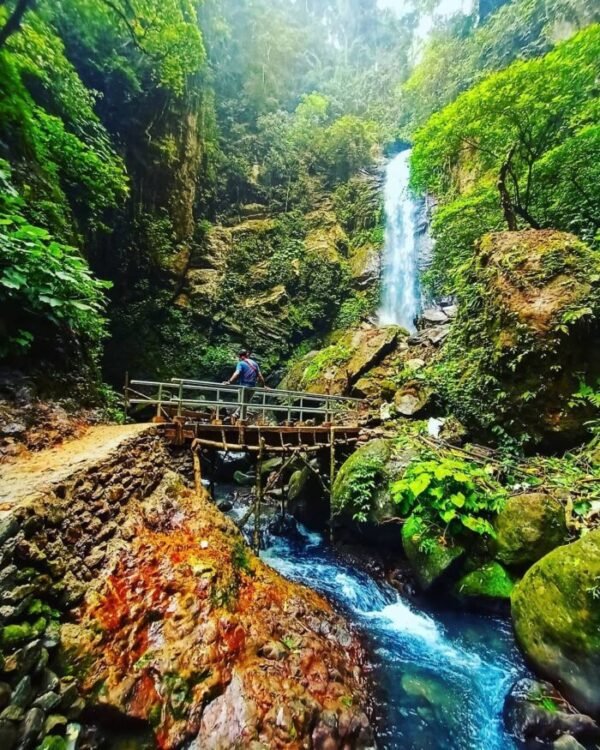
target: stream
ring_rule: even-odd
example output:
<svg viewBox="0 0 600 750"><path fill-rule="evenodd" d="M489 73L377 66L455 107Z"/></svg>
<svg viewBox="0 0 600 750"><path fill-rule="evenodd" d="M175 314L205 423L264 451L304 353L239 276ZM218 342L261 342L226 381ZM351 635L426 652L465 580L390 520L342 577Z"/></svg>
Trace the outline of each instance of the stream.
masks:
<svg viewBox="0 0 600 750"><path fill-rule="evenodd" d="M509 750L518 746L504 730L502 719L504 698L513 682L528 673L513 637L510 622L504 619L408 602L390 587L377 581L367 573L337 559L334 550L318 535L300 527L301 539L271 537L261 558L284 576L307 585L325 595L359 629L365 639L373 669L371 677L376 687L376 727L378 748L388 750Z"/></svg>

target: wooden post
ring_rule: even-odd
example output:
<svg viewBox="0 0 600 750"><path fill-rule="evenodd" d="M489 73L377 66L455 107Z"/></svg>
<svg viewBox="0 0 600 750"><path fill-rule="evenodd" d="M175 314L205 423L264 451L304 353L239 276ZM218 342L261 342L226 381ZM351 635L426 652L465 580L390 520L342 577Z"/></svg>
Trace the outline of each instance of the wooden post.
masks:
<svg viewBox="0 0 600 750"><path fill-rule="evenodd" d="M255 522L253 538L253 545L255 553L258 555L260 554L260 524L261 506L263 493L262 472L262 468L264 449L264 438L259 434L259 448L257 462L257 471L255 497Z"/></svg>
<svg viewBox="0 0 600 750"><path fill-rule="evenodd" d="M202 483L201 464L199 452L199 447L194 444L192 446L193 461L194 473L194 482L196 494L197 494L199 498L202 494Z"/></svg>

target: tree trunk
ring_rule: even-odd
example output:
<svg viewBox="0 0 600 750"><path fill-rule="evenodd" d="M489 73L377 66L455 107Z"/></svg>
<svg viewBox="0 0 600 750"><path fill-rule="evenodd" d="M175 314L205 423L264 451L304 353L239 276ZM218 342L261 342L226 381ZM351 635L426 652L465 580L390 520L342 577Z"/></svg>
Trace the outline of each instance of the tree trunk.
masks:
<svg viewBox="0 0 600 750"><path fill-rule="evenodd" d="M7 21L0 31L0 49L3 47L9 37L18 30L22 21L24 15L29 8L33 6L35 0L18 0L14 10L10 15Z"/></svg>

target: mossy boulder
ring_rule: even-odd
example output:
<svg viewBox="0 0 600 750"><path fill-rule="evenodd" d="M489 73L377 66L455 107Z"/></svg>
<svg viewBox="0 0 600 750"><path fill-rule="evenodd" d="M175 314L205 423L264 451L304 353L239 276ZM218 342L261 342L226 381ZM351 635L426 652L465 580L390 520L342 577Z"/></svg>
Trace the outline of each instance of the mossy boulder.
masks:
<svg viewBox="0 0 600 750"><path fill-rule="evenodd" d="M562 693L580 710L595 715L600 714L600 528L588 533L578 541L555 549L530 568L512 594L512 612L515 630L519 642L528 658L543 675L557 684Z"/></svg>
<svg viewBox="0 0 600 750"><path fill-rule="evenodd" d="M458 599L474 601L509 601L514 587L514 582L512 577L503 566L497 562L492 561L464 575L454 586L453 593Z"/></svg>
<svg viewBox="0 0 600 750"><path fill-rule="evenodd" d="M373 524L378 524L394 513L394 507L389 488L390 478L388 464L392 456L392 442L381 438L369 442L352 454L341 467L335 479L332 495L332 511L339 521L361 520Z"/></svg>
<svg viewBox="0 0 600 750"><path fill-rule="evenodd" d="M555 499L545 493L530 493L511 497L505 507L499 514L496 521L497 541L497 559L508 566L525 568L535 562L556 547L566 542L568 534L563 506Z"/></svg>
<svg viewBox="0 0 600 750"><path fill-rule="evenodd" d="M494 233L482 237L473 256L464 267L457 289L459 311L445 345L440 368L440 387L453 413L469 428L488 435L500 425L506 433L519 439L552 447L574 444L587 436L586 424L594 410L572 398L582 380L592 385L600 375L600 256L573 235L551 230Z"/></svg>
<svg viewBox="0 0 600 750"><path fill-rule="evenodd" d="M281 385L284 389L308 391L314 393L329 393L339 395L352 393L354 385L367 373L379 364L386 356L395 349L404 330L396 326L378 327L365 324L356 330L348 331L329 346L317 352L311 352L291 368L286 375Z"/></svg>
<svg viewBox="0 0 600 750"><path fill-rule="evenodd" d="M428 526L418 517L411 515L403 525L402 534L402 542L405 553L414 572L422 588L427 590L454 567L463 556L465 552L465 548L448 538L444 539L439 530Z"/></svg>

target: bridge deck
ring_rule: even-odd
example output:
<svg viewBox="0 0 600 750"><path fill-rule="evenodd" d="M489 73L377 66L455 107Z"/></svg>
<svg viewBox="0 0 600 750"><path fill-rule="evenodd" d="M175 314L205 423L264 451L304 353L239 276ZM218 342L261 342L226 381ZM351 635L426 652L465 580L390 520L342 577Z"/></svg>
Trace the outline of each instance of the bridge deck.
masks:
<svg viewBox="0 0 600 750"><path fill-rule="evenodd" d="M155 410L155 421L162 423L160 428L168 438L180 444L195 440L197 445L226 451L283 452L302 450L310 452L356 442L359 432L358 421L365 405L361 400L331 395L263 388L248 389L233 385L191 380L174 379L170 382L132 381L126 385L125 393L126 405L142 409L150 407Z"/></svg>

